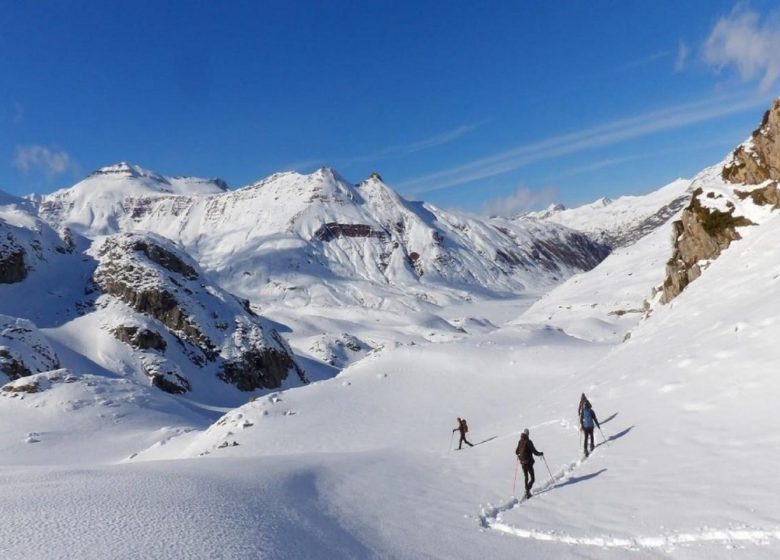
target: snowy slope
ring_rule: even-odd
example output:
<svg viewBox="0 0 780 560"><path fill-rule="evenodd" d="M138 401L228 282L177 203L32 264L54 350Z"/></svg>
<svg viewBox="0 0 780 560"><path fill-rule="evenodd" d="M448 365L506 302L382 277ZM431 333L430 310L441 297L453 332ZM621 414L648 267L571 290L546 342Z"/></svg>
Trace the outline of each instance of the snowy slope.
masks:
<svg viewBox="0 0 780 560"><path fill-rule="evenodd" d="M529 213L519 218L528 217L561 224L573 229L587 233L593 237L614 247L629 245L652 231L679 211L689 198L693 189L688 179L678 179L647 195L633 196L623 196L614 200L602 198L592 203L575 208L568 209L560 205L552 205L545 211Z"/></svg>

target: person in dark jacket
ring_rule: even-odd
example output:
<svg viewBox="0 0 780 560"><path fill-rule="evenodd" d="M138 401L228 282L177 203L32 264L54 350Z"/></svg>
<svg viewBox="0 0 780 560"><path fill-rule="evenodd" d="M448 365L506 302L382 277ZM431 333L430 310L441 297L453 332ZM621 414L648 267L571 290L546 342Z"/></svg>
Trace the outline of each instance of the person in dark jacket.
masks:
<svg viewBox="0 0 780 560"><path fill-rule="evenodd" d="M516 449L516 454L523 470L525 486L525 498L531 497L530 491L535 481L535 475L533 466L535 461L533 456L543 456L544 454L536 449L533 443L529 438L529 431L526 427L523 431Z"/></svg>
<svg viewBox="0 0 780 560"><path fill-rule="evenodd" d="M592 452L594 448L594 426L598 426L600 430L600 425L590 402L587 401L580 415L580 425L585 434L584 441L584 451L585 457L589 457L589 452ZM588 449L588 441L590 441L590 445Z"/></svg>
<svg viewBox="0 0 780 560"><path fill-rule="evenodd" d="M453 430L453 434L456 430L460 432L460 437L458 450L462 449L462 444L465 443L471 447L473 446L466 438L466 434L468 431L468 427L465 417L463 420L459 417L457 418L458 426Z"/></svg>

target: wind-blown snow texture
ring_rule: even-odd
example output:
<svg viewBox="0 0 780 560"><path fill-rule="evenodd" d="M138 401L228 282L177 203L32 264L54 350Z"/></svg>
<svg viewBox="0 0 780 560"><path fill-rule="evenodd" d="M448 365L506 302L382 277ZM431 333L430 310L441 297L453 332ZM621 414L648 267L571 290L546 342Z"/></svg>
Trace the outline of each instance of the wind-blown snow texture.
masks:
<svg viewBox="0 0 780 560"><path fill-rule="evenodd" d="M376 177L352 187L327 169L311 176L284 174L235 192L158 196L141 214L101 212L100 227L62 211L45 219L90 237L74 235L71 252L47 254L23 281L0 286L2 325L24 326L24 336L4 343L40 371L0 388L1 506L6 515L0 534L0 556L11 558L482 558L776 558L780 552L780 512L776 506L780 437L774 428L780 384L775 373L778 356L771 341L779 336L780 217L774 208L737 195L719 176L720 165L644 199L632 216L678 216L683 206L667 206L692 187L713 206L728 203L753 222L669 304L659 304L660 289L673 248L671 220L653 225L648 234L621 245L594 269L555 259L555 265L468 273L511 236L518 256L536 241L572 240L571 232L540 217L488 222L397 199ZM185 307L209 300L199 289L227 302L238 314L260 309L291 342L314 384L258 392L240 403L215 376L209 389L172 396L152 387L133 364L138 349L118 339L106 325L139 327L127 339L158 345L159 340L139 329L157 330L168 347L178 346L172 330L120 300L73 306L84 295L68 288L52 289L58 268L72 267L67 277L80 287L101 276L100 247L139 241L157 243L198 274L189 286L187 269L173 264ZM521 501L514 449L524 427L545 457L537 459L534 497ZM593 455L583 460L575 410L582 391L590 397L602 426ZM456 415L468 418L472 448L452 450ZM58 362L55 371L28 356L43 339ZM40 302L18 303L25 285L41 292ZM276 196L290 208L258 214ZM639 223L609 215L602 231L613 232L616 221ZM231 297L226 286L252 300L251 308ZM379 270L388 239L398 243ZM122 250L115 263L128 258L145 259ZM287 267L266 258L285 254ZM154 281L173 290L161 273ZM736 185L741 192L768 187Z"/></svg>

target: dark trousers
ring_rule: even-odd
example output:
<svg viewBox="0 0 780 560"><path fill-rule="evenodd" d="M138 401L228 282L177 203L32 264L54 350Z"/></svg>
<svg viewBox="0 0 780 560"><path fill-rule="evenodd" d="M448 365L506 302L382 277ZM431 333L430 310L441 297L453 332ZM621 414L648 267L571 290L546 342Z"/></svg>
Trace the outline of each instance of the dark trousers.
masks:
<svg viewBox="0 0 780 560"><path fill-rule="evenodd" d="M590 428L583 428L584 432L584 451L586 455L591 451L593 451L594 447L594 428L592 427ZM588 440L590 440L590 449L588 449Z"/></svg>
<svg viewBox="0 0 780 560"><path fill-rule="evenodd" d="M521 463L523 471L526 493L529 493L535 481L535 477L534 468L532 463L526 464Z"/></svg>
<svg viewBox="0 0 780 560"><path fill-rule="evenodd" d="M472 445L466 438L465 432L460 432L460 437L459 446L458 450L462 448L462 444L465 443L470 446L473 447L473 443Z"/></svg>

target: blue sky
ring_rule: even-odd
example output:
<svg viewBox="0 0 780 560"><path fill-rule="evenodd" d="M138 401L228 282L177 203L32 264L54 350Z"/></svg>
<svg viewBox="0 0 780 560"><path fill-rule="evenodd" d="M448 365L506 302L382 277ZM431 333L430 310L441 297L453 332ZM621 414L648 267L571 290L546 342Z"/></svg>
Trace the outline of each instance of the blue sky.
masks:
<svg viewBox="0 0 780 560"><path fill-rule="evenodd" d="M85 2L5 2L0 17L0 189L13 193L46 192L71 184L98 167L124 160L170 175L220 176L235 188L281 170L309 171L329 164L354 183L376 170L406 197L476 212L511 212L540 207L557 200L573 206L600 197L647 192L679 176L689 176L720 159L755 127L772 97L780 94L780 8L775 1L702 1L484 2Z"/></svg>

